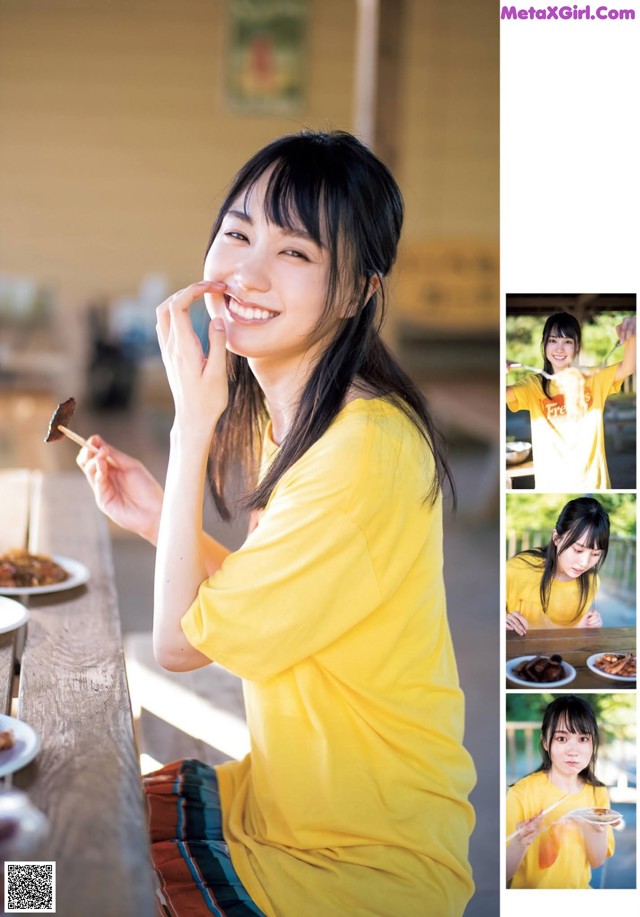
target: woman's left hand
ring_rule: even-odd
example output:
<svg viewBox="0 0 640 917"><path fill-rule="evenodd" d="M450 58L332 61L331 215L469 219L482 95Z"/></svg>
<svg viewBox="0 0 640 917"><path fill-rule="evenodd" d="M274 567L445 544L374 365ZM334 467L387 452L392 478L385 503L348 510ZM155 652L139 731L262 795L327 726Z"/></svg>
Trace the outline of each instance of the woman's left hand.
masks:
<svg viewBox="0 0 640 917"><path fill-rule="evenodd" d="M590 610L587 614L583 620L582 626L587 627L602 627L602 618L600 614L595 610Z"/></svg>
<svg viewBox="0 0 640 917"><path fill-rule="evenodd" d="M223 320L215 317L209 323L209 351L206 357L192 324L189 311L192 303L207 293L216 298L221 297L226 287L223 282L201 281L175 293L157 308L157 331L160 348L175 406L175 425L182 431L207 438L209 443L218 419L226 408L228 397L226 367L226 338Z"/></svg>
<svg viewBox="0 0 640 917"><path fill-rule="evenodd" d="M621 343L625 343L636 335L636 316L628 316L615 328Z"/></svg>

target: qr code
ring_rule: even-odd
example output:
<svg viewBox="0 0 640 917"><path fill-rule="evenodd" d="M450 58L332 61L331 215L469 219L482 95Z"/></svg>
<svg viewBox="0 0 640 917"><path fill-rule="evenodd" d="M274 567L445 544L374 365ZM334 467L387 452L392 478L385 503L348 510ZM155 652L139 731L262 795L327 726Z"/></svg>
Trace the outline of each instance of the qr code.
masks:
<svg viewBox="0 0 640 917"><path fill-rule="evenodd" d="M4 910L8 913L55 913L56 871L56 862L25 862L5 861L4 880L5 887L4 902Z"/></svg>

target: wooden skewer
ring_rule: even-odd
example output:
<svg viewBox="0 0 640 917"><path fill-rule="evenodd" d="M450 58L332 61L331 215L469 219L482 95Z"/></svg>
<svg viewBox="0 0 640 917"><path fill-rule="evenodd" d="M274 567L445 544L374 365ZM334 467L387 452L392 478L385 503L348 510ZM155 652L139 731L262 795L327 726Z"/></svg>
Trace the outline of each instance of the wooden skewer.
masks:
<svg viewBox="0 0 640 917"><path fill-rule="evenodd" d="M87 449L94 454L98 454L99 449L78 434L66 427L58 423L57 429L78 445ZM114 468L118 468L118 466L114 459L109 455L107 455L107 463Z"/></svg>
<svg viewBox="0 0 640 917"><path fill-rule="evenodd" d="M540 812L537 817L540 817L548 813L564 802L569 794L565 794L562 798ZM506 838L505 843L509 843L518 834L521 829L517 829L517 830L513 832Z"/></svg>

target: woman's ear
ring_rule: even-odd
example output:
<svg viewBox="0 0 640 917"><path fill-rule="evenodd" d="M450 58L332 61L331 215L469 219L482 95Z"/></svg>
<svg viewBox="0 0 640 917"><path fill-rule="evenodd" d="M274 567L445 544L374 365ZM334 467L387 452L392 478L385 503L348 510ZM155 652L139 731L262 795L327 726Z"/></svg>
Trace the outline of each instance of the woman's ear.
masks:
<svg viewBox="0 0 640 917"><path fill-rule="evenodd" d="M556 529L554 527L552 535L552 540L555 546L558 547L560 542L560 537L558 534Z"/></svg>
<svg viewBox="0 0 640 917"><path fill-rule="evenodd" d="M381 288L381 280L378 274L374 274L366 280L366 287L364 304L366 305L374 294ZM340 314L340 318L352 318L356 315L358 303L357 300L353 300L348 306L344 307Z"/></svg>
<svg viewBox="0 0 640 917"><path fill-rule="evenodd" d="M380 278L378 274L374 274L369 280L367 289L366 298L367 303L373 295L381 289L381 282Z"/></svg>

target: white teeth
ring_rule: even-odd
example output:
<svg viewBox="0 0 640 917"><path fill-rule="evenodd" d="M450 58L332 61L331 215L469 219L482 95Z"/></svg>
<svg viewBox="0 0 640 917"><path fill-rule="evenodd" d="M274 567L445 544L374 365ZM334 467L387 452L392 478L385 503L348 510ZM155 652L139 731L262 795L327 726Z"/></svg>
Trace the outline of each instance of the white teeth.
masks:
<svg viewBox="0 0 640 917"><path fill-rule="evenodd" d="M247 320L254 321L259 320L263 321L272 317L276 313L272 313L266 310L243 306L234 299L230 297L228 300L228 307L232 314L234 314Z"/></svg>

